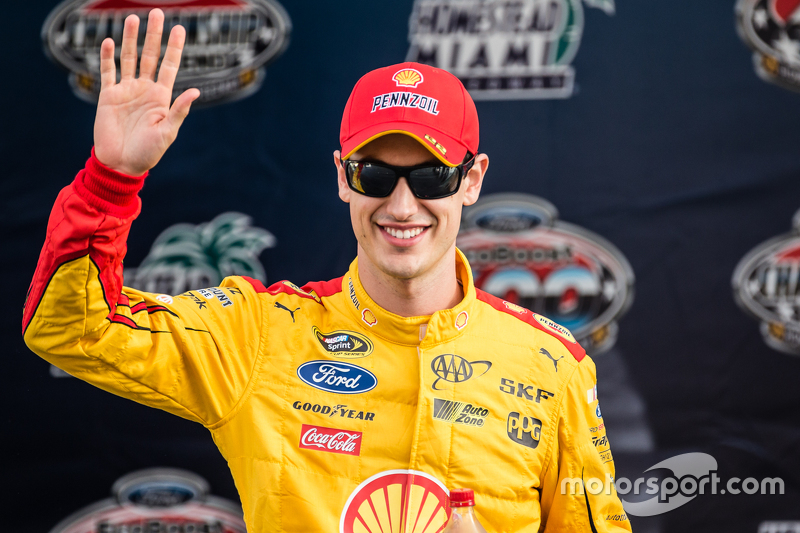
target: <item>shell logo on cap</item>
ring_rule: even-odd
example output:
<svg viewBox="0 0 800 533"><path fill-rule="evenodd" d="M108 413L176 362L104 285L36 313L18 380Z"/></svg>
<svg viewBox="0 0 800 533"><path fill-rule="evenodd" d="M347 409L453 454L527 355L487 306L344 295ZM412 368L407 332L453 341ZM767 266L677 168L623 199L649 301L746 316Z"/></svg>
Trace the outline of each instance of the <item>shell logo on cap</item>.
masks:
<svg viewBox="0 0 800 533"><path fill-rule="evenodd" d="M364 481L352 492L343 509L340 521L339 533L434 533L442 530L449 518L449 491L439 480L430 475L415 470L389 470L377 474Z"/></svg>
<svg viewBox="0 0 800 533"><path fill-rule="evenodd" d="M362 313L362 319L367 325L371 327L375 325L378 321L376 317L372 311L368 309L364 309Z"/></svg>
<svg viewBox="0 0 800 533"><path fill-rule="evenodd" d="M393 74L392 80L395 81L397 86L415 88L424 81L421 73L414 69L403 69Z"/></svg>

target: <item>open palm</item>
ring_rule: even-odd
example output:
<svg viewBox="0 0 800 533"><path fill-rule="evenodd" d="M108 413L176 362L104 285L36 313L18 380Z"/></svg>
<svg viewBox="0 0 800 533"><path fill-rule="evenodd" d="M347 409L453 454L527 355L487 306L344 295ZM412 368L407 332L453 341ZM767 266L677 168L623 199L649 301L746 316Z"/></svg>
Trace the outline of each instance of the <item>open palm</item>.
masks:
<svg viewBox="0 0 800 533"><path fill-rule="evenodd" d="M149 13L147 30L137 79L136 74L139 19L134 14L126 18L120 57L120 81L117 83L113 40L107 38L101 45L101 87L94 129L95 155L105 165L124 174L139 176L154 167L174 140L183 121L188 114L191 104L200 94L197 89L190 89L181 94L170 107L173 86L177 75L186 34L183 26L176 26L172 29L157 80L156 75L161 49L164 15L160 9L154 9Z"/></svg>

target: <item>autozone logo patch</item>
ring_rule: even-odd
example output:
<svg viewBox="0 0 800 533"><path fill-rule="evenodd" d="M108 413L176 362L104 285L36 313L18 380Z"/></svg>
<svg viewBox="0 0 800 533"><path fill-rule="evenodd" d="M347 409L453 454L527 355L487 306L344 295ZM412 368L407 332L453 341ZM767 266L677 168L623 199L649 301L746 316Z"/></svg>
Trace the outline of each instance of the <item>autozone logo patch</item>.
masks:
<svg viewBox="0 0 800 533"><path fill-rule="evenodd" d="M345 431L337 429L303 424L301 429L300 448L356 456L360 455L362 432L352 431Z"/></svg>
<svg viewBox="0 0 800 533"><path fill-rule="evenodd" d="M468 380L472 378L474 374L474 370L473 365L480 365L483 371L478 376L483 375L491 369L492 363L488 361L468 361L459 355L451 354L443 354L434 358L431 363L431 369L437 377L432 386L433 390L443 390L436 387L441 380L457 384Z"/></svg>
<svg viewBox="0 0 800 533"><path fill-rule="evenodd" d="M336 331L329 333L322 333L315 325L312 329L315 336L325 351L337 357L346 358L358 358L365 357L372 353L374 346L371 340L367 337L351 331Z"/></svg>
<svg viewBox="0 0 800 533"><path fill-rule="evenodd" d="M433 418L447 422L479 427L483 426L489 413L488 409L465 402L460 402L434 398Z"/></svg>
<svg viewBox="0 0 800 533"><path fill-rule="evenodd" d="M539 419L529 416L524 416L517 412L513 412L508 414L507 425L507 433L509 438L513 441L524 446L534 449L538 446L541 437L542 423Z"/></svg>

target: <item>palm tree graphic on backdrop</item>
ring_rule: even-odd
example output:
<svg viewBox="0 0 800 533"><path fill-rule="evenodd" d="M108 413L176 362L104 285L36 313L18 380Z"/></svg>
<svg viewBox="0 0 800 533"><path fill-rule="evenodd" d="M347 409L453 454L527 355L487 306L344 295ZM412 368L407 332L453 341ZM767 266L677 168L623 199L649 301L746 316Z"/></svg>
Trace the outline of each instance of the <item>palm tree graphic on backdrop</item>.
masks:
<svg viewBox="0 0 800 533"><path fill-rule="evenodd" d="M162 232L155 240L149 253L138 268L127 268L124 273L125 285L149 292L176 295L190 290L219 285L224 277L234 275L246 275L266 283L266 274L258 256L265 249L275 247L276 240L273 234L264 229L251 226L252 219L243 213L228 212L219 215L209 222L196 225L185 223L173 225Z"/></svg>

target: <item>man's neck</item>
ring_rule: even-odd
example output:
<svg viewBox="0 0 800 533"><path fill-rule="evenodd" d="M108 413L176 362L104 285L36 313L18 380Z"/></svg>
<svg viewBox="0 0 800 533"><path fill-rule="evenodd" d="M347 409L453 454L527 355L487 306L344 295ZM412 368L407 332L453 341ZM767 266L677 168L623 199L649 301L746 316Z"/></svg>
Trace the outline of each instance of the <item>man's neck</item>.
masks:
<svg viewBox="0 0 800 533"><path fill-rule="evenodd" d="M454 247L452 252L445 255L440 263L424 274L410 279L399 279L387 275L375 266L364 253L359 253L358 273L360 282L369 296L382 308L392 313L405 317L430 315L437 311L454 307L464 298L463 290L457 278L455 264L456 256Z"/></svg>

